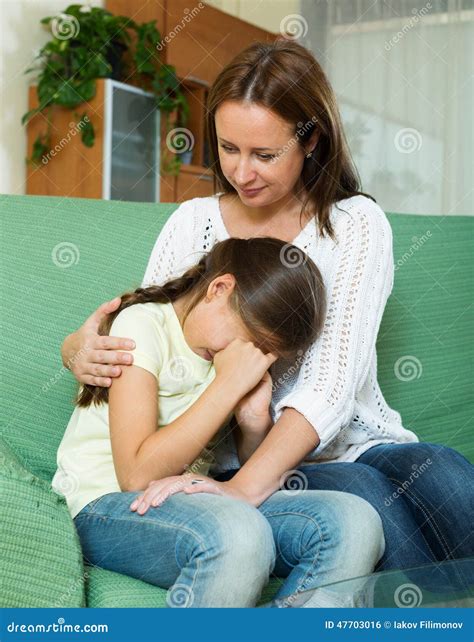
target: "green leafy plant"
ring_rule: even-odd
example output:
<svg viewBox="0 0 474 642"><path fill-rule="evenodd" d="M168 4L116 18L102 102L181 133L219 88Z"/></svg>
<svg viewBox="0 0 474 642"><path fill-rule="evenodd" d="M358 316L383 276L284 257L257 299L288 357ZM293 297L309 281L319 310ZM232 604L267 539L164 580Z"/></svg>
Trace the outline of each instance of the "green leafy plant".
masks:
<svg viewBox="0 0 474 642"><path fill-rule="evenodd" d="M23 115L22 124L26 123L40 111L45 115L47 126L46 131L39 134L34 143L31 161L38 164L46 155L51 147L51 109L54 104L71 110L95 97L97 78L110 78L126 82L133 73L138 85L154 94L157 108L165 115L166 131L172 126L185 126L189 115L189 107L174 67L163 63L159 57L157 47L161 37L154 21L140 24L125 16L117 16L102 8L72 4L61 14L44 18L40 21L51 31L52 39L44 45L37 55L36 64L28 69L25 73L38 72L37 85L38 106ZM90 147L94 144L95 134L90 117L80 131L83 144ZM164 170L175 174L179 169L179 156L173 159Z"/></svg>

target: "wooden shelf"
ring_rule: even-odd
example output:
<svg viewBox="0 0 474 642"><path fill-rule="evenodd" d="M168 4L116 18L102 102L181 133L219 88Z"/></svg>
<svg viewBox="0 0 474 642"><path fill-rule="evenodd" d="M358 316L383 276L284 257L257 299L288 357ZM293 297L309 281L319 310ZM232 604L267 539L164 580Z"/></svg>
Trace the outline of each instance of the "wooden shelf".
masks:
<svg viewBox="0 0 474 642"><path fill-rule="evenodd" d="M212 171L208 168L204 166L195 165L189 164L182 164L180 170L181 172L185 172L191 174L199 174L209 176L213 175Z"/></svg>
<svg viewBox="0 0 474 642"><path fill-rule="evenodd" d="M187 101L188 101L190 113L186 128L190 130L194 138L194 143L192 159L194 165L204 165L204 148L205 126L205 110L208 88L203 84L199 84L194 81L189 81L189 79L181 79L182 83Z"/></svg>

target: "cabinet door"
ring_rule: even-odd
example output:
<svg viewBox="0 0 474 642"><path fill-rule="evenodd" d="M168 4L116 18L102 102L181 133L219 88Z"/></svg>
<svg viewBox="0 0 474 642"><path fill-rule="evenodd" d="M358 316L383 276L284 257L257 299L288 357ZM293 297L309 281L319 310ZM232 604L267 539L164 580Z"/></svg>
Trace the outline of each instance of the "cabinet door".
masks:
<svg viewBox="0 0 474 642"><path fill-rule="evenodd" d="M197 197L203 197L215 194L212 175L204 172L198 168L183 165L177 178L176 191L176 202L179 203Z"/></svg>
<svg viewBox="0 0 474 642"><path fill-rule="evenodd" d="M110 110L108 114L108 143L104 159L106 166L104 173L104 198L144 202L159 202L159 115L152 97L131 87L110 81L107 93L109 100L107 106Z"/></svg>

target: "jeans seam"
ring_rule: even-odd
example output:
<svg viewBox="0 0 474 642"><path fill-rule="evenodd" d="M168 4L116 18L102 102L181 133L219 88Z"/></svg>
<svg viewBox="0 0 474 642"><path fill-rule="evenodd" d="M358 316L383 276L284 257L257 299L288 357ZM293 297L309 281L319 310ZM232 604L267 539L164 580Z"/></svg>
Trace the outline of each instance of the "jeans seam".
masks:
<svg viewBox="0 0 474 642"><path fill-rule="evenodd" d="M419 498L409 489L404 490L403 495L404 494L420 509L424 516L426 521L430 524L433 532L445 553L447 559L454 559L453 555L448 544L442 534L441 530L437 524L434 517ZM390 481L395 482L397 486L402 488L403 482L392 477L389 477ZM431 553L436 557L429 544L425 536L425 541Z"/></svg>
<svg viewBox="0 0 474 642"><path fill-rule="evenodd" d="M311 523L315 524L319 537L319 542L321 543L325 541L324 536L317 520L305 513L293 511L279 511L275 512L272 512L268 514L261 512L266 518L280 516L297 516L306 518ZM305 585L306 579L313 579L315 568L320 556L321 547L319 547L318 554L313 560L311 566L305 574L294 593L298 593L305 589L299 588ZM298 565L292 567L296 568ZM288 566L292 566L290 563Z"/></svg>
<svg viewBox="0 0 474 642"><path fill-rule="evenodd" d="M117 517L108 515L103 515L96 513L91 513L82 514L83 517L98 517L105 520L113 520L117 521L126 522L131 521L130 518ZM168 526L172 526L172 525L159 519L148 519L142 515L140 518L140 522L147 523L157 523L160 525ZM179 526L179 528L183 528L187 531L192 533L196 535L196 533L187 527L183 527ZM133 523L138 523L135 519ZM177 526L174 527L178 528Z"/></svg>

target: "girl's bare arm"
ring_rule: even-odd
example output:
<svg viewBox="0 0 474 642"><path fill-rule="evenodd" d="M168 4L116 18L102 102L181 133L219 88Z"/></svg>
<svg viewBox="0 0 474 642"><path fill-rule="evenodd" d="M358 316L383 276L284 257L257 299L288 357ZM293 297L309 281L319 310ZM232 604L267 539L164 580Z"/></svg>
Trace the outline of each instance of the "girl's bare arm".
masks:
<svg viewBox="0 0 474 642"><path fill-rule="evenodd" d="M118 481L123 490L140 490L146 487L150 481L180 474L198 457L203 449L215 435L243 396L260 381L264 373L277 358L273 355L265 355L250 342L236 339L214 357L216 377L197 400L178 418L158 430L158 388L155 376L143 368L135 366L125 369L121 377L115 380L109 392L109 422L113 456Z"/></svg>
<svg viewBox="0 0 474 642"><path fill-rule="evenodd" d="M124 370L121 377L115 380L109 392L109 422L114 464L118 481L123 491L135 491L145 489L150 481L170 476L183 474L184 468L198 458L201 452L218 431L239 400L231 385L216 378L196 401L177 419L158 430L158 392L156 378L149 372L139 367L132 366Z"/></svg>

